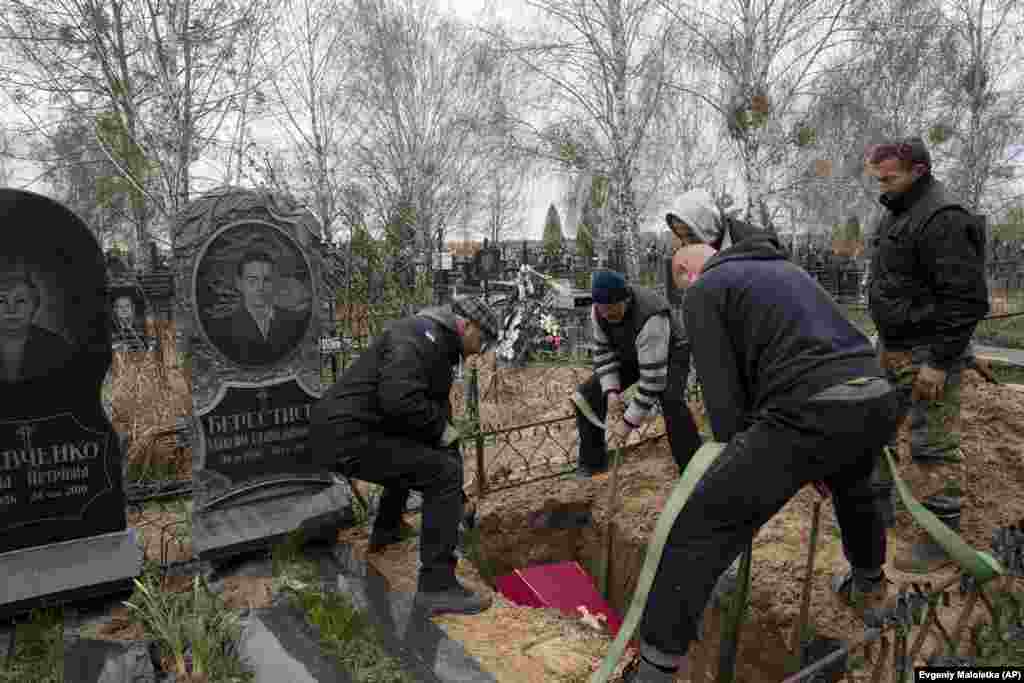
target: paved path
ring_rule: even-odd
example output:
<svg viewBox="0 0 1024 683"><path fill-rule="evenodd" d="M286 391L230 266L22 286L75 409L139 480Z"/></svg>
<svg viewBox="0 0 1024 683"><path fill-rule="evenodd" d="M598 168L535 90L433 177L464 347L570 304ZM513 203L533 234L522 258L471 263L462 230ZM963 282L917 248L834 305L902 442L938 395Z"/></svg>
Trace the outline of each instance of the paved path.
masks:
<svg viewBox="0 0 1024 683"><path fill-rule="evenodd" d="M1012 349L976 344L974 345L976 356L985 360L1002 362L1020 366L1024 366L1024 350L1018 349Z"/></svg>

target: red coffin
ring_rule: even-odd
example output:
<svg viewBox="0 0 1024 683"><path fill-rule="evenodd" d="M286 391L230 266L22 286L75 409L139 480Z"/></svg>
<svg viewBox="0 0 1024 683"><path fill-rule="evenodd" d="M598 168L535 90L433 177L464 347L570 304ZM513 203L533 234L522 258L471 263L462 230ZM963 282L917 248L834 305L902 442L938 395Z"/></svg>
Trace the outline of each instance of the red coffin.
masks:
<svg viewBox="0 0 1024 683"><path fill-rule="evenodd" d="M605 601L597 590L591 577L578 562L562 562L516 570L512 573L496 579L496 586L501 594L517 605L539 608L554 608L571 617L580 618L590 615L603 623L613 637L617 634L623 620Z"/></svg>

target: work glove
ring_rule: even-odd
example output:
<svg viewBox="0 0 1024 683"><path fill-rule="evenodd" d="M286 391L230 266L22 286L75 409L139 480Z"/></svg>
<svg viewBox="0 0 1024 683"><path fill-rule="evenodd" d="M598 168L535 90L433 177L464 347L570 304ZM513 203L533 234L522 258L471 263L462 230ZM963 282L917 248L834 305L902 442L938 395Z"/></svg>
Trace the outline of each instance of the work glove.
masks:
<svg viewBox="0 0 1024 683"><path fill-rule="evenodd" d="M626 409L625 402L620 392L613 390L608 393L607 398L607 413L609 417L618 417L624 414Z"/></svg>
<svg viewBox="0 0 1024 683"><path fill-rule="evenodd" d="M440 443L443 447L447 448L451 447L457 443L460 437L460 433L455 426L448 422L442 435Z"/></svg>
<svg viewBox="0 0 1024 683"><path fill-rule="evenodd" d="M912 389L912 399L917 400L937 401L942 399L946 378L946 373L944 370L935 368L925 364L919 370Z"/></svg>
<svg viewBox="0 0 1024 683"><path fill-rule="evenodd" d="M883 369L887 371L895 371L912 362L912 358L910 352L904 351L892 351L884 350L880 356L880 363Z"/></svg>

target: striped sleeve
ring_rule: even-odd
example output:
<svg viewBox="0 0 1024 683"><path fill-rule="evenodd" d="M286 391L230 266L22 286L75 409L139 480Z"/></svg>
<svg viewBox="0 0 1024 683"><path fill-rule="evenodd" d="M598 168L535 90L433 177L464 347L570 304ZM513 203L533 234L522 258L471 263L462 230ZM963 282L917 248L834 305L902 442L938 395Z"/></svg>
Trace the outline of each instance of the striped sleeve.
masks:
<svg viewBox="0 0 1024 683"><path fill-rule="evenodd" d="M630 403L623 419L634 427L639 426L649 415L655 403L659 401L667 387L668 371L668 358L670 335L670 323L667 315L656 315L649 318L638 334L636 340L639 377L636 396Z"/></svg>
<svg viewBox="0 0 1024 683"><path fill-rule="evenodd" d="M603 393L607 393L612 390L620 391L621 387L619 374L620 362L618 353L612 345L611 341L600 327L597 317L596 310L592 305L591 314L593 336L595 344L594 359L594 372L599 378L601 388Z"/></svg>

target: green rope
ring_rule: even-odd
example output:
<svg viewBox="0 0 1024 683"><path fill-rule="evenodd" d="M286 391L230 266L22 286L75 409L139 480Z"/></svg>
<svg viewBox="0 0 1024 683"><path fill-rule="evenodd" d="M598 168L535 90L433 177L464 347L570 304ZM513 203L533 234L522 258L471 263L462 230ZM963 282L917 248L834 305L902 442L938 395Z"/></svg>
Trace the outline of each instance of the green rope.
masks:
<svg viewBox="0 0 1024 683"><path fill-rule="evenodd" d="M649 542L647 552L634 595L625 619L602 664L601 668L592 675L589 683L607 683L639 623L660 561L664 546L676 519L704 473L726 447L725 443L709 442L702 446L690 461L665 504Z"/></svg>
<svg viewBox="0 0 1024 683"><path fill-rule="evenodd" d="M906 485L898 475L889 448L885 448L885 461L890 470L891 476L905 508L909 511L914 520L921 525L933 540L942 547L961 569L969 574L981 585L998 576L1005 574L1005 570L999 562L989 554L975 549L966 543L960 536L914 498Z"/></svg>

